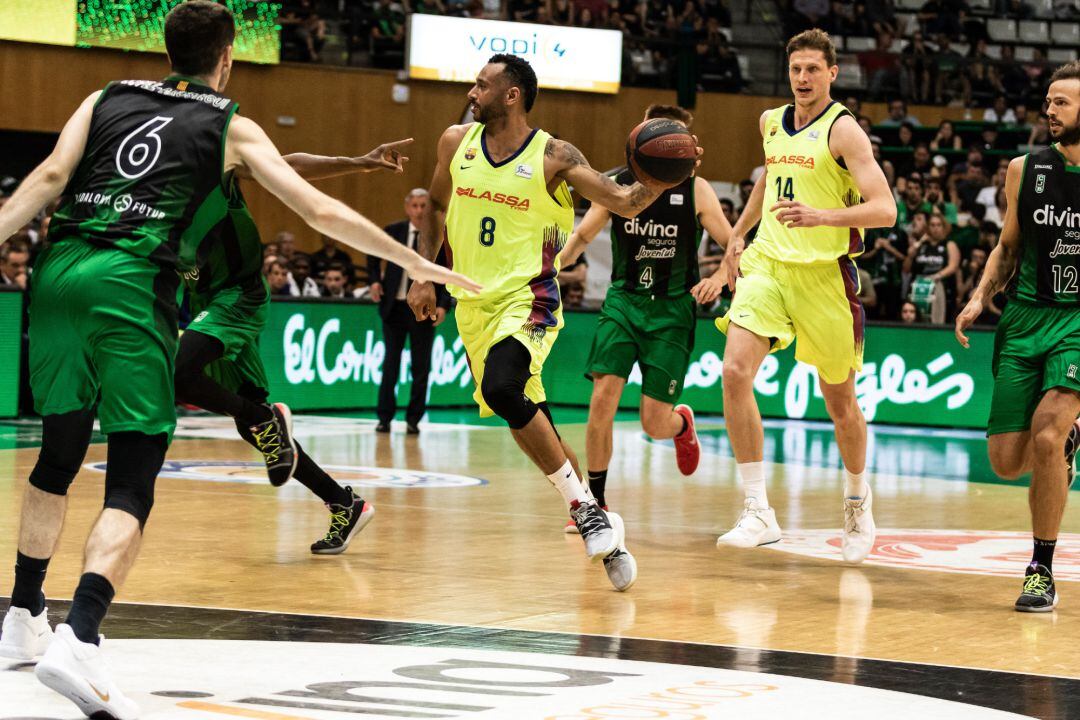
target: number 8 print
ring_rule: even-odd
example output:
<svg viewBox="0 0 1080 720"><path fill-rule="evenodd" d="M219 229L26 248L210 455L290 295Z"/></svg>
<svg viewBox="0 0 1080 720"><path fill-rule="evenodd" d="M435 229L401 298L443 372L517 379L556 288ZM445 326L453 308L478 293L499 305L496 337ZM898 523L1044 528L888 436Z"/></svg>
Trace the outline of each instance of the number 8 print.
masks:
<svg viewBox="0 0 1080 720"><path fill-rule="evenodd" d="M142 124L122 141L116 155L116 166L121 175L128 179L136 179L147 173L157 162L160 156L162 147L162 141L158 133L174 119L170 117L158 116Z"/></svg>

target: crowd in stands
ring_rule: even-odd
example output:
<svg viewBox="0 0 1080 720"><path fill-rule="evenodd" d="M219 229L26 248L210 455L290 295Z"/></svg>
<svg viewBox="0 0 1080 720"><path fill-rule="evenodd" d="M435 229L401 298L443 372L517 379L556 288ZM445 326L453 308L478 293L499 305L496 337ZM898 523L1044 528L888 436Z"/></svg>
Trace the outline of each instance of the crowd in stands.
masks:
<svg viewBox="0 0 1080 720"><path fill-rule="evenodd" d="M636 85L674 86L680 55L703 89L736 93L746 85L737 55L730 45L731 14L724 0L348 0L344 2L318 2L314 0L286 0L281 12L282 58L289 61L365 64L394 69L404 67L406 16L414 13L617 30L624 35L623 82ZM325 50L330 38L340 38L340 50L330 57Z"/></svg>

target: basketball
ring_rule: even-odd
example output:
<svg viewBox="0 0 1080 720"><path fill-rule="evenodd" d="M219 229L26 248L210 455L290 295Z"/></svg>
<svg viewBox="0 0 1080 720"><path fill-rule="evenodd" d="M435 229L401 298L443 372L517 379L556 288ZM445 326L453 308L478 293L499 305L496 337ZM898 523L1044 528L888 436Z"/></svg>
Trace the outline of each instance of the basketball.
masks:
<svg viewBox="0 0 1080 720"><path fill-rule="evenodd" d="M679 184L690 175L696 164L696 142L691 134L681 123L665 118L657 118L643 122L632 130L627 141L626 150L627 162L635 178L644 183L671 185Z"/></svg>

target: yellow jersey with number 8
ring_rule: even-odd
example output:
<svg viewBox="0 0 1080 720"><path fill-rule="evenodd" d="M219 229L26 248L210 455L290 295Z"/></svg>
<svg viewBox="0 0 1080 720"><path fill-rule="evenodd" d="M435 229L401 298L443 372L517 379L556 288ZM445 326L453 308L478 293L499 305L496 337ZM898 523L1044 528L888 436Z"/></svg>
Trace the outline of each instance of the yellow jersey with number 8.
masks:
<svg viewBox="0 0 1080 720"><path fill-rule="evenodd" d="M777 202L791 200L816 209L835 209L853 206L861 202L861 197L850 173L832 154L829 148L829 135L834 122L849 110L834 100L820 115L804 127L796 131L794 125L794 105L787 105L770 111L765 123L763 141L766 169L765 192L760 225L753 244L764 254L777 261L800 264L831 263L844 256L857 256L863 252L863 232L861 228L825 227L789 228L780 223L770 208Z"/></svg>
<svg viewBox="0 0 1080 720"><path fill-rule="evenodd" d="M560 183L554 197L548 192L544 169L545 147L551 135L536 128L516 153L497 163L490 158L485 144L483 123L474 123L467 132L453 158L450 170L453 187L446 217L446 240L453 269L474 279L484 287L479 294L467 293L451 285L450 292L462 302L489 303L514 296L529 287L540 304L556 308L560 305L556 257L572 232L574 215L571 195L565 183Z"/></svg>

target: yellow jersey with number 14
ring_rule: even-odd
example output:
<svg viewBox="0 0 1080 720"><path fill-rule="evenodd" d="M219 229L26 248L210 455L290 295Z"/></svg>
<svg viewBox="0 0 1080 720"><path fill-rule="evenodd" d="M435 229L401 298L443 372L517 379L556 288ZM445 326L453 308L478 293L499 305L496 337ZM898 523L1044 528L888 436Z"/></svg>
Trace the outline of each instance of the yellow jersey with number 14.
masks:
<svg viewBox="0 0 1080 720"><path fill-rule="evenodd" d="M818 227L804 228L789 228L780 223L769 209L778 201L792 200L816 209L835 209L853 206L862 201L850 172L838 162L829 149L829 135L834 122L849 110L834 100L819 116L796 132L794 125L794 105L787 105L770 111L765 123L763 140L766 168L766 183L761 222L753 244L766 255L777 261L802 264L833 262L844 256L856 256L863 252L863 232L861 228Z"/></svg>
<svg viewBox="0 0 1080 720"><path fill-rule="evenodd" d="M480 294L468 294L451 285L450 292L463 303L493 303L531 291L539 314L554 313L560 306L556 258L572 231L574 215L571 195L565 183L560 183L554 197L548 192L544 169L545 147L551 135L536 128L516 153L499 162L493 162L486 148L483 123L473 123L453 156L450 170L453 187L446 217L446 238L452 269L474 279L484 287ZM538 324L544 326L549 319L537 317Z"/></svg>

